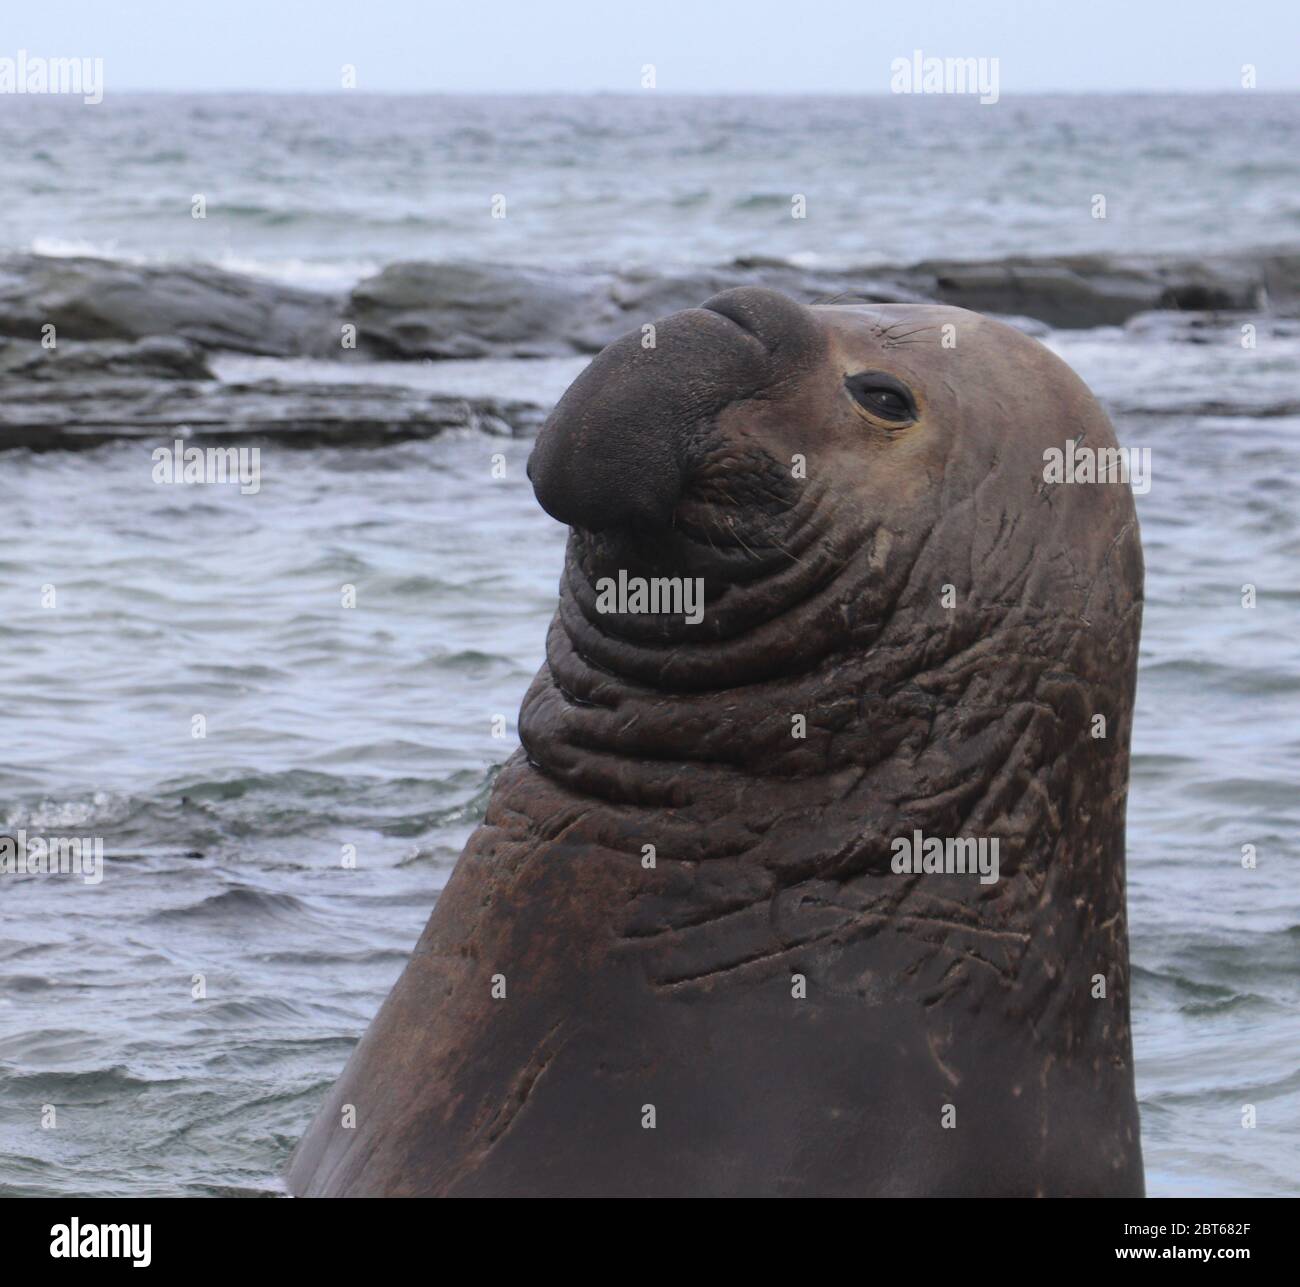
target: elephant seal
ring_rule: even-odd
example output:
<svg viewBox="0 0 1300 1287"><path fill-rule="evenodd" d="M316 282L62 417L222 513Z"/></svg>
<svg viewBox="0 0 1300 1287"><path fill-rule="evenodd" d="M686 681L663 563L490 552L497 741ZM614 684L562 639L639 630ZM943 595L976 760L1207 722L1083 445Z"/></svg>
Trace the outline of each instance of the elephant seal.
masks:
<svg viewBox="0 0 1300 1287"><path fill-rule="evenodd" d="M545 662L521 704L520 738L407 966L295 1154L288 1183L300 1195L1141 1195L1143 1180L1130 1036L1123 828L1143 570L1130 487L1046 480L1045 451L1116 448L1110 423L1080 379L1037 341L972 312L940 306L807 307L767 289L738 288L611 344L576 380L541 430L528 470L541 506L572 529ZM693 624L669 591L687 580L703 588L703 612ZM979 871L967 841L997 852L996 880ZM658 612L644 612L646 584L663 591Z"/></svg>

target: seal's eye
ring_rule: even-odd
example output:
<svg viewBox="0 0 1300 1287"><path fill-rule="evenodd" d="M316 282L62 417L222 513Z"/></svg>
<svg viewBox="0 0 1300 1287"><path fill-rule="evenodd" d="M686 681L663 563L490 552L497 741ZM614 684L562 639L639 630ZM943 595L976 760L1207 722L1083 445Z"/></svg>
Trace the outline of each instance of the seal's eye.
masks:
<svg viewBox="0 0 1300 1287"><path fill-rule="evenodd" d="M880 419L896 424L904 424L916 419L915 404L909 390L900 381L882 372L864 372L848 377L845 382L847 390L861 407Z"/></svg>

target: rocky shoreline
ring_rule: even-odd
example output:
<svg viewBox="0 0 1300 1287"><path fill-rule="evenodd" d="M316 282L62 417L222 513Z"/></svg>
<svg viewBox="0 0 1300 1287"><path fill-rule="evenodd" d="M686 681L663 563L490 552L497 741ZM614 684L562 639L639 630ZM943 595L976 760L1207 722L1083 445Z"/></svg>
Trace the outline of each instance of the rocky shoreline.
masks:
<svg viewBox="0 0 1300 1287"><path fill-rule="evenodd" d="M399 385L358 382L307 383L276 379L225 382L214 377L202 349L191 341L166 337L135 341L70 341L51 354L30 341L0 340L0 449L59 450L92 448L119 439L160 440L183 436L187 441L215 443L252 436L285 446L380 446L406 440L428 438L455 428L518 436L535 433L546 413L542 407L520 401L446 396Z"/></svg>
<svg viewBox="0 0 1300 1287"><path fill-rule="evenodd" d="M593 354L618 335L732 286L754 284L771 286L806 302L936 301L1000 315L1031 331L1125 325L1139 338L1155 335L1191 341L1235 320L1300 318L1300 251L1263 251L1208 259L1076 256L971 262L931 261L905 267L834 271L804 268L779 260L753 259L673 274L603 271L565 273L470 263L401 262L390 265L343 295L313 292L212 267L139 265L92 258L15 255L0 260L0 447L54 448L93 445L119 437L158 437L185 423L195 435L254 434L283 441L372 443L435 435L450 427L475 426L528 434L545 409L528 403L446 397L400 386L267 380L238 384L215 380L207 356L219 353L350 362L552 358Z"/></svg>

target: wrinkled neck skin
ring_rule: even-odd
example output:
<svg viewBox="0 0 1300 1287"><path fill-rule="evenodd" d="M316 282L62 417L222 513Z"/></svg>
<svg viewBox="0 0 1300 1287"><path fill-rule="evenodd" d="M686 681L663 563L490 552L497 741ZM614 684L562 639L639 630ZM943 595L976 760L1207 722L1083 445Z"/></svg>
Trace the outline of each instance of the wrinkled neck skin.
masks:
<svg viewBox="0 0 1300 1287"><path fill-rule="evenodd" d="M578 854L589 844L621 856L633 873L627 904L603 909L612 934L625 950L640 951L655 987L710 988L802 970L824 991L865 994L911 988L928 1004L960 993L980 1007L996 996L1009 1016L1043 1014L1066 962L1085 950L1127 1002L1123 837L1133 679L1140 609L1126 588L1141 580L1136 525L1123 521L1095 556L1070 547L1068 512L1079 489L1040 489L1027 522L1018 489L996 468L973 486L944 452L864 503L830 460L805 481L791 477L787 432L765 432L763 406L750 402L717 418L707 460L666 532L572 532L545 664L524 700L519 727L525 755L506 768L488 821L511 814ZM701 576L705 583L705 620L597 612L595 582L621 570L637 576ZM890 842L920 830L925 837L997 839L1001 880L985 885L975 875L895 874ZM1037 912L1051 903L1051 937L1034 928ZM642 869L644 845L654 845L656 871ZM736 935L736 917L753 919L753 933ZM1092 736L1095 715L1106 717L1105 739ZM713 931L727 921L726 946Z"/></svg>

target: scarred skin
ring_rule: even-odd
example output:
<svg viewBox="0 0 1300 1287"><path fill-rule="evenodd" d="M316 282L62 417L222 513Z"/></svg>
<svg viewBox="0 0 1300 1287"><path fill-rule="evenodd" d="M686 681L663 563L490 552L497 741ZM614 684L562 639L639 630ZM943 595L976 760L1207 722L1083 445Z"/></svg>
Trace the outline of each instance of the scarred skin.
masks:
<svg viewBox="0 0 1300 1287"><path fill-rule="evenodd" d="M1080 379L1035 340L972 312L939 306L803 307L773 292L745 287L658 323L651 349L638 331L605 349L570 389L542 430L529 469L540 503L573 529L546 658L519 713L522 748L508 762L410 961L295 1154L288 1179L294 1193L332 1195L1141 1195L1143 1180L1130 1036L1123 821L1143 580L1139 532L1128 486L1045 483L1045 448L1116 446L1110 423ZM599 614L595 581L627 573L705 578L705 619ZM891 841L919 829L927 836L998 839L1002 879L893 872ZM844 381L882 371L909 390L917 415L902 427L860 405Z"/></svg>

